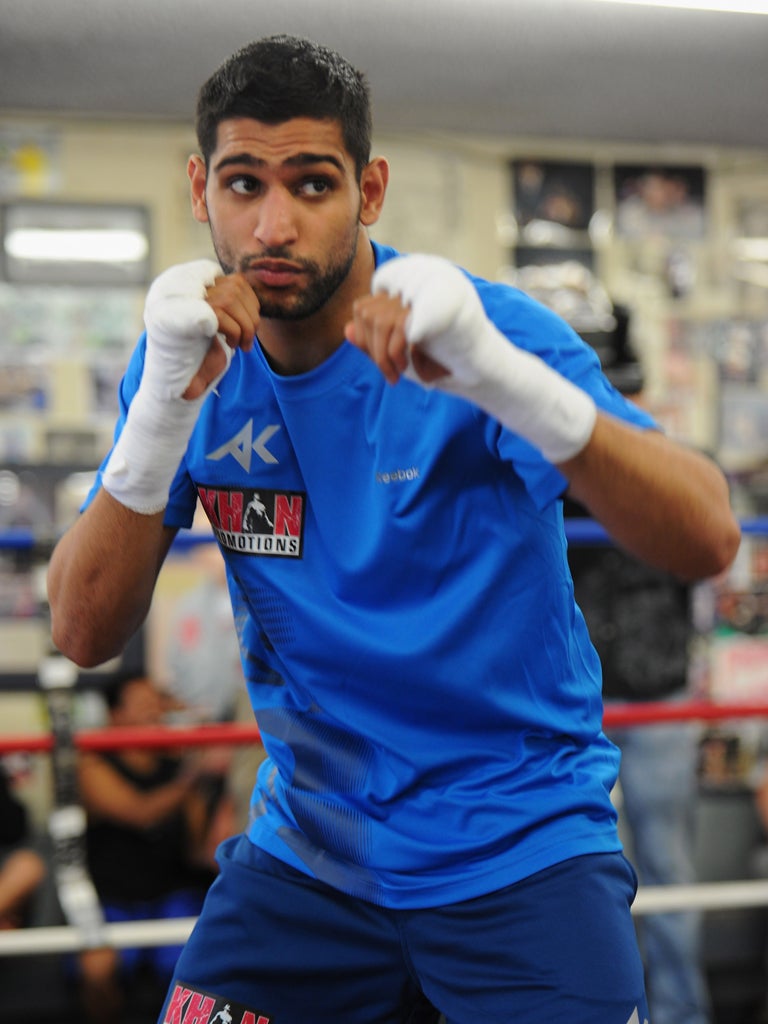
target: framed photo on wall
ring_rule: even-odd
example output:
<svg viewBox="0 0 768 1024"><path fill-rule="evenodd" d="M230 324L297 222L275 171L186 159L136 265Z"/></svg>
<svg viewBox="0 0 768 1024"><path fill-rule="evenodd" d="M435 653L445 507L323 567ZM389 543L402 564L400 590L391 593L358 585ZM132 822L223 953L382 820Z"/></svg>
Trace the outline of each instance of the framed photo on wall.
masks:
<svg viewBox="0 0 768 1024"><path fill-rule="evenodd" d="M560 249L589 249L591 245L588 228L594 212L595 171L592 164L523 159L512 161L513 215L517 245L530 251L547 248Z"/></svg>
<svg viewBox="0 0 768 1024"><path fill-rule="evenodd" d="M635 239L663 237L675 240L695 240L704 237L706 226L705 192L706 188L706 176L703 166L616 165L613 172L617 232L619 236Z"/></svg>

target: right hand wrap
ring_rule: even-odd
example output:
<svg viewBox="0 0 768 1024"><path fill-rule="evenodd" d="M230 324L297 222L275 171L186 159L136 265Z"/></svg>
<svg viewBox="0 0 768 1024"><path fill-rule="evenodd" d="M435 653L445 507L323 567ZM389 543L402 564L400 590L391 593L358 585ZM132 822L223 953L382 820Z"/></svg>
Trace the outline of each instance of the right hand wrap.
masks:
<svg viewBox="0 0 768 1024"><path fill-rule="evenodd" d="M410 310L404 331L409 345L418 346L450 372L428 385L467 398L533 444L552 464L559 464L578 454L590 440L597 413L593 398L535 355L513 345L488 319L478 294L467 276L447 260L436 256L415 254L397 257L382 264L373 276L373 291L397 295ZM412 363L405 375L423 384Z"/></svg>
<svg viewBox="0 0 768 1024"><path fill-rule="evenodd" d="M181 397L200 367L214 337L218 337L227 355L227 369L231 358L231 350L219 335L217 315L205 299L207 289L223 272L218 264L207 259L171 267L155 280L148 291L144 313L147 336L145 362L140 385L130 405L125 423L104 470L102 484L115 499L133 511L148 515L159 512L167 505L169 488L183 455L203 400L224 374L211 383L204 394L191 401Z"/></svg>

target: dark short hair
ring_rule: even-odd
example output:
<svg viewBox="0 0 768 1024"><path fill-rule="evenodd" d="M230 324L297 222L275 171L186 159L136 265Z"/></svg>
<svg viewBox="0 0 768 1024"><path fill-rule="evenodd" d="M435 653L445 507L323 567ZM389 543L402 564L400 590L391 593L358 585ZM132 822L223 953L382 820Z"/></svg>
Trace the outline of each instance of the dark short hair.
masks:
<svg viewBox="0 0 768 1024"><path fill-rule="evenodd" d="M103 687L102 693L107 706L110 711L114 711L120 707L125 692L129 685L137 681L148 682L148 678L144 673L124 670L111 675Z"/></svg>
<svg viewBox="0 0 768 1024"><path fill-rule="evenodd" d="M218 125L225 120L241 116L274 125L299 117L339 121L344 143L355 164L358 179L370 158L371 138L371 109L369 88L365 76L336 52L311 41L286 35L277 35L250 43L229 57L201 88L197 102L196 131L201 153L207 165L217 143Z"/></svg>

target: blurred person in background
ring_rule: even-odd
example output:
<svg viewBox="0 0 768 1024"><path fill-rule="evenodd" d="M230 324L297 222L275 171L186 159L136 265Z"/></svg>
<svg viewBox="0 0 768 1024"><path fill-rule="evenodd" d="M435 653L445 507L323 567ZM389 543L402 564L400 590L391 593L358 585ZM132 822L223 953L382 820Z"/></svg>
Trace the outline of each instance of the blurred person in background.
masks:
<svg viewBox="0 0 768 1024"><path fill-rule="evenodd" d="M225 564L218 546L212 541L196 543L185 555L185 561L197 571L197 582L180 593L166 622L161 626L164 643L162 658L168 689L183 705L182 717L192 723L236 721L253 725L253 715L245 683L236 628L233 620ZM256 741L232 746L226 755L229 767L223 784L227 813L221 828L230 830L232 815L240 830L247 824L254 777L265 755L264 747Z"/></svg>
<svg viewBox="0 0 768 1024"><path fill-rule="evenodd" d="M689 588L674 578L645 566L615 548L577 547L570 550L576 596L603 664L603 692L607 707L614 702L682 699L686 694L688 641L690 636ZM642 885L686 885L695 883L695 826L698 785L697 772L700 726L695 723L678 722L609 729L606 734L621 749L619 819L629 828L629 855ZM707 985L701 961L701 911L646 915L639 921L641 949L647 973L649 1003L653 1024L707 1024L711 1020Z"/></svg>
<svg viewBox="0 0 768 1024"><path fill-rule="evenodd" d="M0 929L5 930L20 927L27 923L34 898L45 878L47 871L45 861L35 849L31 837L27 809L14 792L11 778L4 764L0 760Z"/></svg>
<svg viewBox="0 0 768 1024"><path fill-rule="evenodd" d="M574 582L574 591L602 665L605 704L655 700L679 700L687 696L690 647L692 632L691 587L681 579L644 563L611 544L569 544L568 558ZM619 778L620 818L628 833L631 860L643 885L685 885L695 883L695 826L698 785L697 765L701 727L695 723L681 722L607 730L607 735L621 750ZM638 926L645 969L652 1024L709 1024L711 1017L710 997L701 959L701 911L645 915ZM629 318L618 317L615 347L619 357L605 372L617 388L638 405L642 405L643 373L628 340ZM585 509L569 501L565 514L584 517Z"/></svg>
<svg viewBox="0 0 768 1024"><path fill-rule="evenodd" d="M208 832L217 817L221 767L195 755L183 757L173 752L138 748L82 753L79 764L80 797L89 817L86 836L88 866L108 922L196 916L215 872ZM181 946L166 946L143 950L104 948L83 950L78 960L83 1005L90 1021L104 1024L117 1022L126 1000L126 980L146 967L149 980L164 990L172 973ZM173 702L148 677L127 675L117 677L105 691L110 728L153 727L161 724Z"/></svg>

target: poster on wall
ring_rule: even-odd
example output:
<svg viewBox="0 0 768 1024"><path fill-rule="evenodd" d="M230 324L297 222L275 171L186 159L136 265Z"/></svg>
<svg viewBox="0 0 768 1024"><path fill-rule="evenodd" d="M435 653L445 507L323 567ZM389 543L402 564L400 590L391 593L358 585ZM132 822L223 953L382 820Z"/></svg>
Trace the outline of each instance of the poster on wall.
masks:
<svg viewBox="0 0 768 1024"><path fill-rule="evenodd" d="M720 384L719 417L719 456L725 469L741 470L761 465L768 457L768 321L738 319L714 321L710 326L709 339L711 353L716 363Z"/></svg>
<svg viewBox="0 0 768 1024"><path fill-rule="evenodd" d="M51 127L26 125L22 126L6 125L0 127L0 199L47 196L57 192L61 185L61 142L59 130Z"/></svg>
<svg viewBox="0 0 768 1024"><path fill-rule="evenodd" d="M735 207L736 232L738 236L750 239L768 239L768 196L746 196L738 197Z"/></svg>
<svg viewBox="0 0 768 1024"><path fill-rule="evenodd" d="M673 316L664 326L664 344L658 356L655 384L650 402L650 410L668 435L686 444L692 444L706 450L713 450L717 441L718 432L717 415L714 407L710 408L717 400L717 373L712 364L707 326Z"/></svg>
<svg viewBox="0 0 768 1024"><path fill-rule="evenodd" d="M521 243L526 246L589 247L587 231L594 211L594 168L592 164L522 159L512 162L513 196L513 208Z"/></svg>
<svg viewBox="0 0 768 1024"><path fill-rule="evenodd" d="M613 173L617 232L619 236L631 239L643 239L659 237L680 241L704 238L706 227L706 176L703 166L691 166L615 165Z"/></svg>
<svg viewBox="0 0 768 1024"><path fill-rule="evenodd" d="M721 383L719 415L720 426L718 452L718 460L726 471L741 471L761 465L768 460L768 400L763 390L747 383L727 379Z"/></svg>

